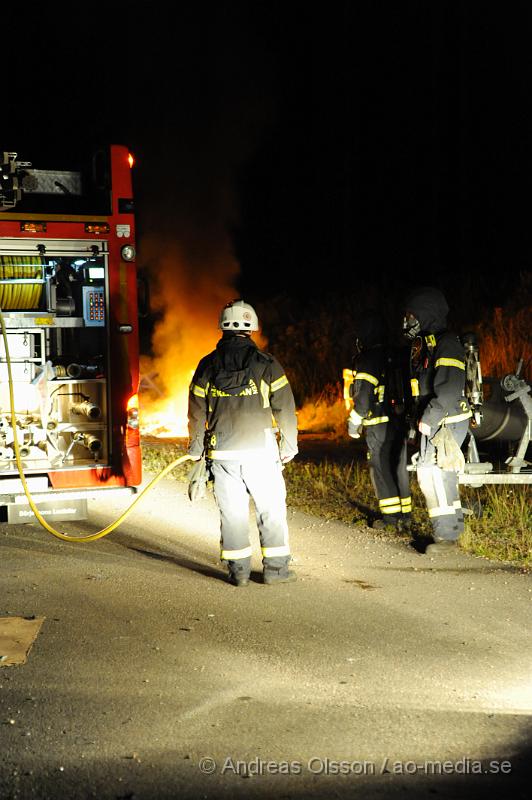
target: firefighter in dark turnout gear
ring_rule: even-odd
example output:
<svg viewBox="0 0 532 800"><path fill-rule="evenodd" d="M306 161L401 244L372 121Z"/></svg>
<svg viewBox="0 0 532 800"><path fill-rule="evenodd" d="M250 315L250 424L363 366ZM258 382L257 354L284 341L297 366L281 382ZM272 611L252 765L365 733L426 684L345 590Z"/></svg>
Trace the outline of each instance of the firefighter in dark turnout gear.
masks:
<svg viewBox="0 0 532 800"><path fill-rule="evenodd" d="M213 477L215 499L219 508L221 527L221 558L228 566L230 582L237 586L246 586L249 581L252 552L249 536L249 496L254 500L257 525L261 541L264 583L270 584L295 580L295 573L289 570L290 555L286 509L286 492L282 469L297 453L297 421L293 394L283 368L273 356L258 349L249 335L260 327L254 308L241 300L235 300L222 310L219 325L223 333L215 350L201 360L192 379L189 392L189 454L194 458L206 457Z"/></svg>
<svg viewBox="0 0 532 800"><path fill-rule="evenodd" d="M434 543L425 551L432 554L455 545L464 527L463 514L459 494L458 472L460 459L457 458L453 469L438 467L439 455L434 438L436 434L450 434L450 441L460 457L460 448L467 434L471 411L465 395L465 366L464 349L457 335L447 330L448 304L441 290L430 287L424 287L413 291L406 300L402 331L411 343L411 379L418 429L421 434L419 456L417 462L417 480L425 499L432 526Z"/></svg>
<svg viewBox="0 0 532 800"><path fill-rule="evenodd" d="M398 407L393 401L391 386L392 370L397 360L391 347L386 345L386 325L382 315L376 312L368 312L359 319L356 328L356 347L358 352L353 361L353 382L350 388L353 407L348 420L348 434L357 439L363 430L365 436L370 474L381 517L373 523L373 527L379 528L391 526L406 530L410 528L412 504L407 466L407 440L404 414L398 412Z"/></svg>

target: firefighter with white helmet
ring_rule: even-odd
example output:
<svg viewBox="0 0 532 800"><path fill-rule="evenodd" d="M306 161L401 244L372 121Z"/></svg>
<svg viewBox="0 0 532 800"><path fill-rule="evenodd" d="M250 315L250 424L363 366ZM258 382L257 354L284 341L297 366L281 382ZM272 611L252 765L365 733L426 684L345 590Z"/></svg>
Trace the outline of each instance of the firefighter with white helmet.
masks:
<svg viewBox="0 0 532 800"><path fill-rule="evenodd" d="M419 455L416 468L418 482L425 499L432 526L434 543L427 548L426 552L432 554L453 548L464 528L463 513L460 500L458 473L464 461L460 448L468 431L471 411L465 395L465 364L464 349L457 335L447 329L448 304L442 292L435 287L422 287L411 292L404 305L403 331L411 346L411 370L412 390L415 400L418 429L421 434Z"/></svg>
<svg viewBox="0 0 532 800"><path fill-rule="evenodd" d="M253 498L262 548L263 580L265 584L283 583L295 580L295 573L288 568L291 559L286 512L286 490L282 469L297 453L297 423L293 393L283 369L275 357L259 349L249 336L260 328L258 318L253 307L242 300L233 300L222 309L218 325L223 333L214 351L201 359L193 376L189 391L189 454L196 459L206 456L213 479L215 497L220 511L221 533L221 558L228 566L229 580L235 587L249 584L252 550L249 538L249 496Z"/></svg>
<svg viewBox="0 0 532 800"><path fill-rule="evenodd" d="M219 328L223 331L228 331L253 332L259 330L258 317L253 307L242 300L235 300L225 305L221 312L219 323Z"/></svg>

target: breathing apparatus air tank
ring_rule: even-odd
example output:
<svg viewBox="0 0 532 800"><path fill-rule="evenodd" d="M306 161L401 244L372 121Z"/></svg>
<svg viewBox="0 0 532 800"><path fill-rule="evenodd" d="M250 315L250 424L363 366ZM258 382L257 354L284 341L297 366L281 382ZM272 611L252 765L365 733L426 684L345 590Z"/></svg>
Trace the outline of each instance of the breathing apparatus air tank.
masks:
<svg viewBox="0 0 532 800"><path fill-rule="evenodd" d="M472 433L476 440L484 442L492 441L509 442L516 442L523 438L529 422L529 416L527 412L530 402L530 386L520 377L521 361L515 373L504 376L502 380L486 378L484 384L491 387L490 399L484 399L482 405L482 412L480 424L472 424L470 428Z"/></svg>

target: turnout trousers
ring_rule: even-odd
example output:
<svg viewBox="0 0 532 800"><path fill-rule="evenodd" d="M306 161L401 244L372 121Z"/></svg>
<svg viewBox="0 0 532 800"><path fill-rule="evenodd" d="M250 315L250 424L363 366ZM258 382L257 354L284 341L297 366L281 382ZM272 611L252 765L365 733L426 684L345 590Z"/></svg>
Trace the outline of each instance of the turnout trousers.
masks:
<svg viewBox="0 0 532 800"><path fill-rule="evenodd" d="M371 479L374 491L379 504L379 508L384 520L395 525L400 521L409 522L411 517L412 505L409 476L407 469L407 449L406 436L401 424L392 421L365 427L365 433Z"/></svg>
<svg viewBox="0 0 532 800"><path fill-rule="evenodd" d="M260 538L263 567L283 574L288 571L290 556L286 507L286 490L281 463L277 455L267 451L262 455L244 460L212 460L211 465L214 482L214 494L220 513L221 559L227 563L230 573L242 576L250 576L252 550L249 534L249 500L254 500L255 516Z"/></svg>
<svg viewBox="0 0 532 800"><path fill-rule="evenodd" d="M456 541L464 529L464 517L459 494L459 482L457 472L444 470L438 467L436 461L436 449L428 437L422 435L420 445L420 453L417 465L417 478L420 489L424 496L433 532L434 541ZM469 426L469 419L455 423L447 424L447 428L452 434L457 444L461 446L466 436Z"/></svg>

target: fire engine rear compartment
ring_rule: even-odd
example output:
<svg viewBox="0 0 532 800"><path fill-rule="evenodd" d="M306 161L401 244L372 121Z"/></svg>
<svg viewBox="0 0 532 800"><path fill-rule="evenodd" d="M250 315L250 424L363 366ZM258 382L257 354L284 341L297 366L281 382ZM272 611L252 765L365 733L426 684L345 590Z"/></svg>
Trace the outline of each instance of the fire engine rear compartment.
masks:
<svg viewBox="0 0 532 800"><path fill-rule="evenodd" d="M0 337L0 507L7 508L9 521L15 512L11 507L27 503L18 474L13 444L16 435L25 472L35 492L48 491L51 484L49 473L110 467L112 454L108 326L108 248L105 240L47 240L41 244L36 240L4 239L0 241L0 307L3 313L12 372L16 417L16 430L12 425L5 346ZM53 493L54 502L62 495L69 502L62 513L60 506L44 510L56 520L86 517L86 504L83 492ZM21 521L20 513L15 513L13 521Z"/></svg>

